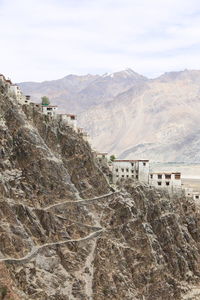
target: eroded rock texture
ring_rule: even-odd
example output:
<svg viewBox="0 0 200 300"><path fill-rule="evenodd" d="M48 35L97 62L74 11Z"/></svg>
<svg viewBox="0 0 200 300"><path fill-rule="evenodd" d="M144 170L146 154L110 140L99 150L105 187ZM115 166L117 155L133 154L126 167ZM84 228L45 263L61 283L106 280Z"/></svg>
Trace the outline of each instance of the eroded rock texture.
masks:
<svg viewBox="0 0 200 300"><path fill-rule="evenodd" d="M35 106L19 107L13 99L9 99L2 87L0 98L0 194L0 298L9 300L84 300L121 299L130 300L181 299L199 299L200 254L199 221L198 208L183 197L170 198L168 194L162 193L143 185L127 181L115 192L111 191L105 178L95 161L89 145L79 135L59 121L42 115Z"/></svg>

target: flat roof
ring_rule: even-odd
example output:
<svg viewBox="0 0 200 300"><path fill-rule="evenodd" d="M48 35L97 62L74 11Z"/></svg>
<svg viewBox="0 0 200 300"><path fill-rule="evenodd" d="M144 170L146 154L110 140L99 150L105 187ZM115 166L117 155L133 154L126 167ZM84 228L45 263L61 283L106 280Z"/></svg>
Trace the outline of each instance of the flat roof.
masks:
<svg viewBox="0 0 200 300"><path fill-rule="evenodd" d="M59 107L56 105L42 105L42 107L47 107L45 108L52 107Z"/></svg>
<svg viewBox="0 0 200 300"><path fill-rule="evenodd" d="M112 162L149 162L149 160L120 160L116 159Z"/></svg>
<svg viewBox="0 0 200 300"><path fill-rule="evenodd" d="M76 117L78 115L72 114L65 114L68 116L72 117Z"/></svg>
<svg viewBox="0 0 200 300"><path fill-rule="evenodd" d="M181 175L181 173L179 172L150 172L150 175L156 174L160 174L164 175L162 174L167 175L173 175L171 174Z"/></svg>
<svg viewBox="0 0 200 300"><path fill-rule="evenodd" d="M107 155L109 153L105 152L97 152L97 155Z"/></svg>

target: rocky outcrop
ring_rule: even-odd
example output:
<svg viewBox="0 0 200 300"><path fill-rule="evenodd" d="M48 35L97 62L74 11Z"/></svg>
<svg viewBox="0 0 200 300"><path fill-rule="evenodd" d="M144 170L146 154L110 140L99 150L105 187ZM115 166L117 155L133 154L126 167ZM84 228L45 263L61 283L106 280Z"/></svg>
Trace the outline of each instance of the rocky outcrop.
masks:
<svg viewBox="0 0 200 300"><path fill-rule="evenodd" d="M4 299L23 300L80 300L124 299L128 300L197 299L199 288L200 266L199 208L182 195L171 198L168 194L131 181L122 182L116 191L112 191L93 157L90 147L78 134L58 120L43 116L35 106L20 106L12 99L7 97L2 87L0 98L0 143L1 147L0 174L0 294Z"/></svg>

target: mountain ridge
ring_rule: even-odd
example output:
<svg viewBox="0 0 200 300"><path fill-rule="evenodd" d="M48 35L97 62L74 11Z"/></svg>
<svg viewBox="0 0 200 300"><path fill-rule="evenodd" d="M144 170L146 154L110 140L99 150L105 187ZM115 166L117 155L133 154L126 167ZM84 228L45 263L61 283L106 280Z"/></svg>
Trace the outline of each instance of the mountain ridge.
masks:
<svg viewBox="0 0 200 300"><path fill-rule="evenodd" d="M34 95L40 96L43 94L49 95L53 103L60 106L62 112L73 112L79 114L79 123L92 137L93 146L101 151L107 151L115 154L120 157L126 158L135 157L139 158L148 157L152 160L171 161L178 161L193 162L194 158L196 162L200 162L200 157L198 153L199 141L199 136L198 132L199 120L197 113L200 103L200 70L186 70L175 72L167 72L158 77L153 79L149 79L129 69L109 74L95 77L90 77L90 80L84 78L84 84L78 82L80 77L75 77L74 89L67 83L65 89L61 89L59 84L55 89L54 85L55 81L49 83L48 89L44 88L38 91L37 88L27 89L24 84L20 85L25 92Z"/></svg>

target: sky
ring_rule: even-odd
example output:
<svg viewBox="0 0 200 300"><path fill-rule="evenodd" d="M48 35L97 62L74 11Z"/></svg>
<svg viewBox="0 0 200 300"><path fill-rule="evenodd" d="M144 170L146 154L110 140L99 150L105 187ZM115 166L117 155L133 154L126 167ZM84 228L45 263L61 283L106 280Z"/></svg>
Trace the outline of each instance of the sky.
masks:
<svg viewBox="0 0 200 300"><path fill-rule="evenodd" d="M151 78L158 76L165 72L187 69L200 69L200 0L194 0L70 0L0 0L0 72L11 78L14 82L51 80L61 78L69 74L99 74L110 73L128 68Z"/></svg>

